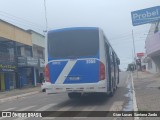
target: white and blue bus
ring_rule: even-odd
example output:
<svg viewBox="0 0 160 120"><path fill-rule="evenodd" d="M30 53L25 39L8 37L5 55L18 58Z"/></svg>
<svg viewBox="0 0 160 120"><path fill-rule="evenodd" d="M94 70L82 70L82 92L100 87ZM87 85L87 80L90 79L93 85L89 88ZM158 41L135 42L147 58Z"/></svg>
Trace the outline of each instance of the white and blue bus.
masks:
<svg viewBox="0 0 160 120"><path fill-rule="evenodd" d="M69 98L76 98L89 93L103 93L112 95L116 89L119 82L119 67L120 61L115 52L109 43L103 32L100 28L94 27L75 27L73 28L67 28L49 31L47 35L47 63L45 69L45 81L49 83L46 90L47 93L68 93Z"/></svg>

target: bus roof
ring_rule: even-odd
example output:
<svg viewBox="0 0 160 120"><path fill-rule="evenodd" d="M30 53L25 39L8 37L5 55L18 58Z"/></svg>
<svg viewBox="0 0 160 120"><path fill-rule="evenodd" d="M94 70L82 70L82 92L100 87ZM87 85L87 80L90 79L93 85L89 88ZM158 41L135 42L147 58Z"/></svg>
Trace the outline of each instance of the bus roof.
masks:
<svg viewBox="0 0 160 120"><path fill-rule="evenodd" d="M74 30L90 30L88 29L92 30L96 30L100 28L97 27L72 27L68 28L65 28L52 30L48 31L48 33L57 32L63 31Z"/></svg>

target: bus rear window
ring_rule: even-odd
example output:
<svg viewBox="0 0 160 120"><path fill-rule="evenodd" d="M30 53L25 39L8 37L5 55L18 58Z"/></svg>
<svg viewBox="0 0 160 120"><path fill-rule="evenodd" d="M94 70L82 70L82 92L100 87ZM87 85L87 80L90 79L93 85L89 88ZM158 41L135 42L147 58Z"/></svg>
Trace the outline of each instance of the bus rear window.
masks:
<svg viewBox="0 0 160 120"><path fill-rule="evenodd" d="M48 50L49 56L51 56L53 58L64 58L77 57L75 58L82 57L93 56L97 55L99 47L99 33L98 29L88 30L89 29L77 30L79 29L75 30L75 29L73 30L64 30L52 32L51 31L48 35Z"/></svg>

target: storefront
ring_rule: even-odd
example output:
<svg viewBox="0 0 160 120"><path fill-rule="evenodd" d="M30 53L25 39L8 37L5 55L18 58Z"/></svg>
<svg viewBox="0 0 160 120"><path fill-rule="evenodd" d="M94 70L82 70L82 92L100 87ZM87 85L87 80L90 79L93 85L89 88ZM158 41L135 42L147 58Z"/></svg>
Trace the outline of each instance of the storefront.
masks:
<svg viewBox="0 0 160 120"><path fill-rule="evenodd" d="M33 71L34 73L33 68L34 67L19 67L18 70L18 74L19 82L18 80L19 84L19 88L26 87L34 86L34 76Z"/></svg>
<svg viewBox="0 0 160 120"><path fill-rule="evenodd" d="M36 86L37 77L36 74L36 69L38 66L38 59L36 59L32 57L18 57L18 83L19 83L18 87L20 88L27 87Z"/></svg>
<svg viewBox="0 0 160 120"><path fill-rule="evenodd" d="M0 63L0 91L2 91L14 89L17 87L16 75L17 67L15 64L11 63Z"/></svg>

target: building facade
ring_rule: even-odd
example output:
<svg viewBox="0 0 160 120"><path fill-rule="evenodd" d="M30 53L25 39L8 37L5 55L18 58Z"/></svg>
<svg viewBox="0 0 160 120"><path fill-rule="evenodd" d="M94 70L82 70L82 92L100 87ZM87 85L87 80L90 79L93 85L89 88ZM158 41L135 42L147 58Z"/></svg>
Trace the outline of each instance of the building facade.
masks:
<svg viewBox="0 0 160 120"><path fill-rule="evenodd" d="M0 20L0 55L1 53L0 62L0 91L10 90L16 88L20 88L20 83L23 82L20 78L19 80L19 75L18 70L19 72L18 59L17 60L19 53L25 52L29 52L27 51L23 51L25 47L27 48L31 48L32 44L31 37L31 35L24 30L13 25L9 23L2 20Z"/></svg>
<svg viewBox="0 0 160 120"><path fill-rule="evenodd" d="M38 54L34 52L35 50L34 46L35 46L33 41L34 37L33 38L34 35L30 32L22 29L14 25L2 20L0 20L0 68L0 91L11 90L17 88L21 88L25 87L36 86L39 78L36 76L39 76L39 72L35 72L37 71L35 70L39 71L40 68L43 69L43 64L41 68L40 65L40 60L43 59L44 53L44 52ZM38 45L37 45L36 47L42 47ZM39 34L39 36L43 36L41 35Z"/></svg>
<svg viewBox="0 0 160 120"><path fill-rule="evenodd" d="M148 60L146 60L148 63L148 71L154 73L159 73L160 71L160 23L158 22L156 23L154 23L152 24L147 37L145 45L146 49L146 53L148 58L145 58Z"/></svg>

